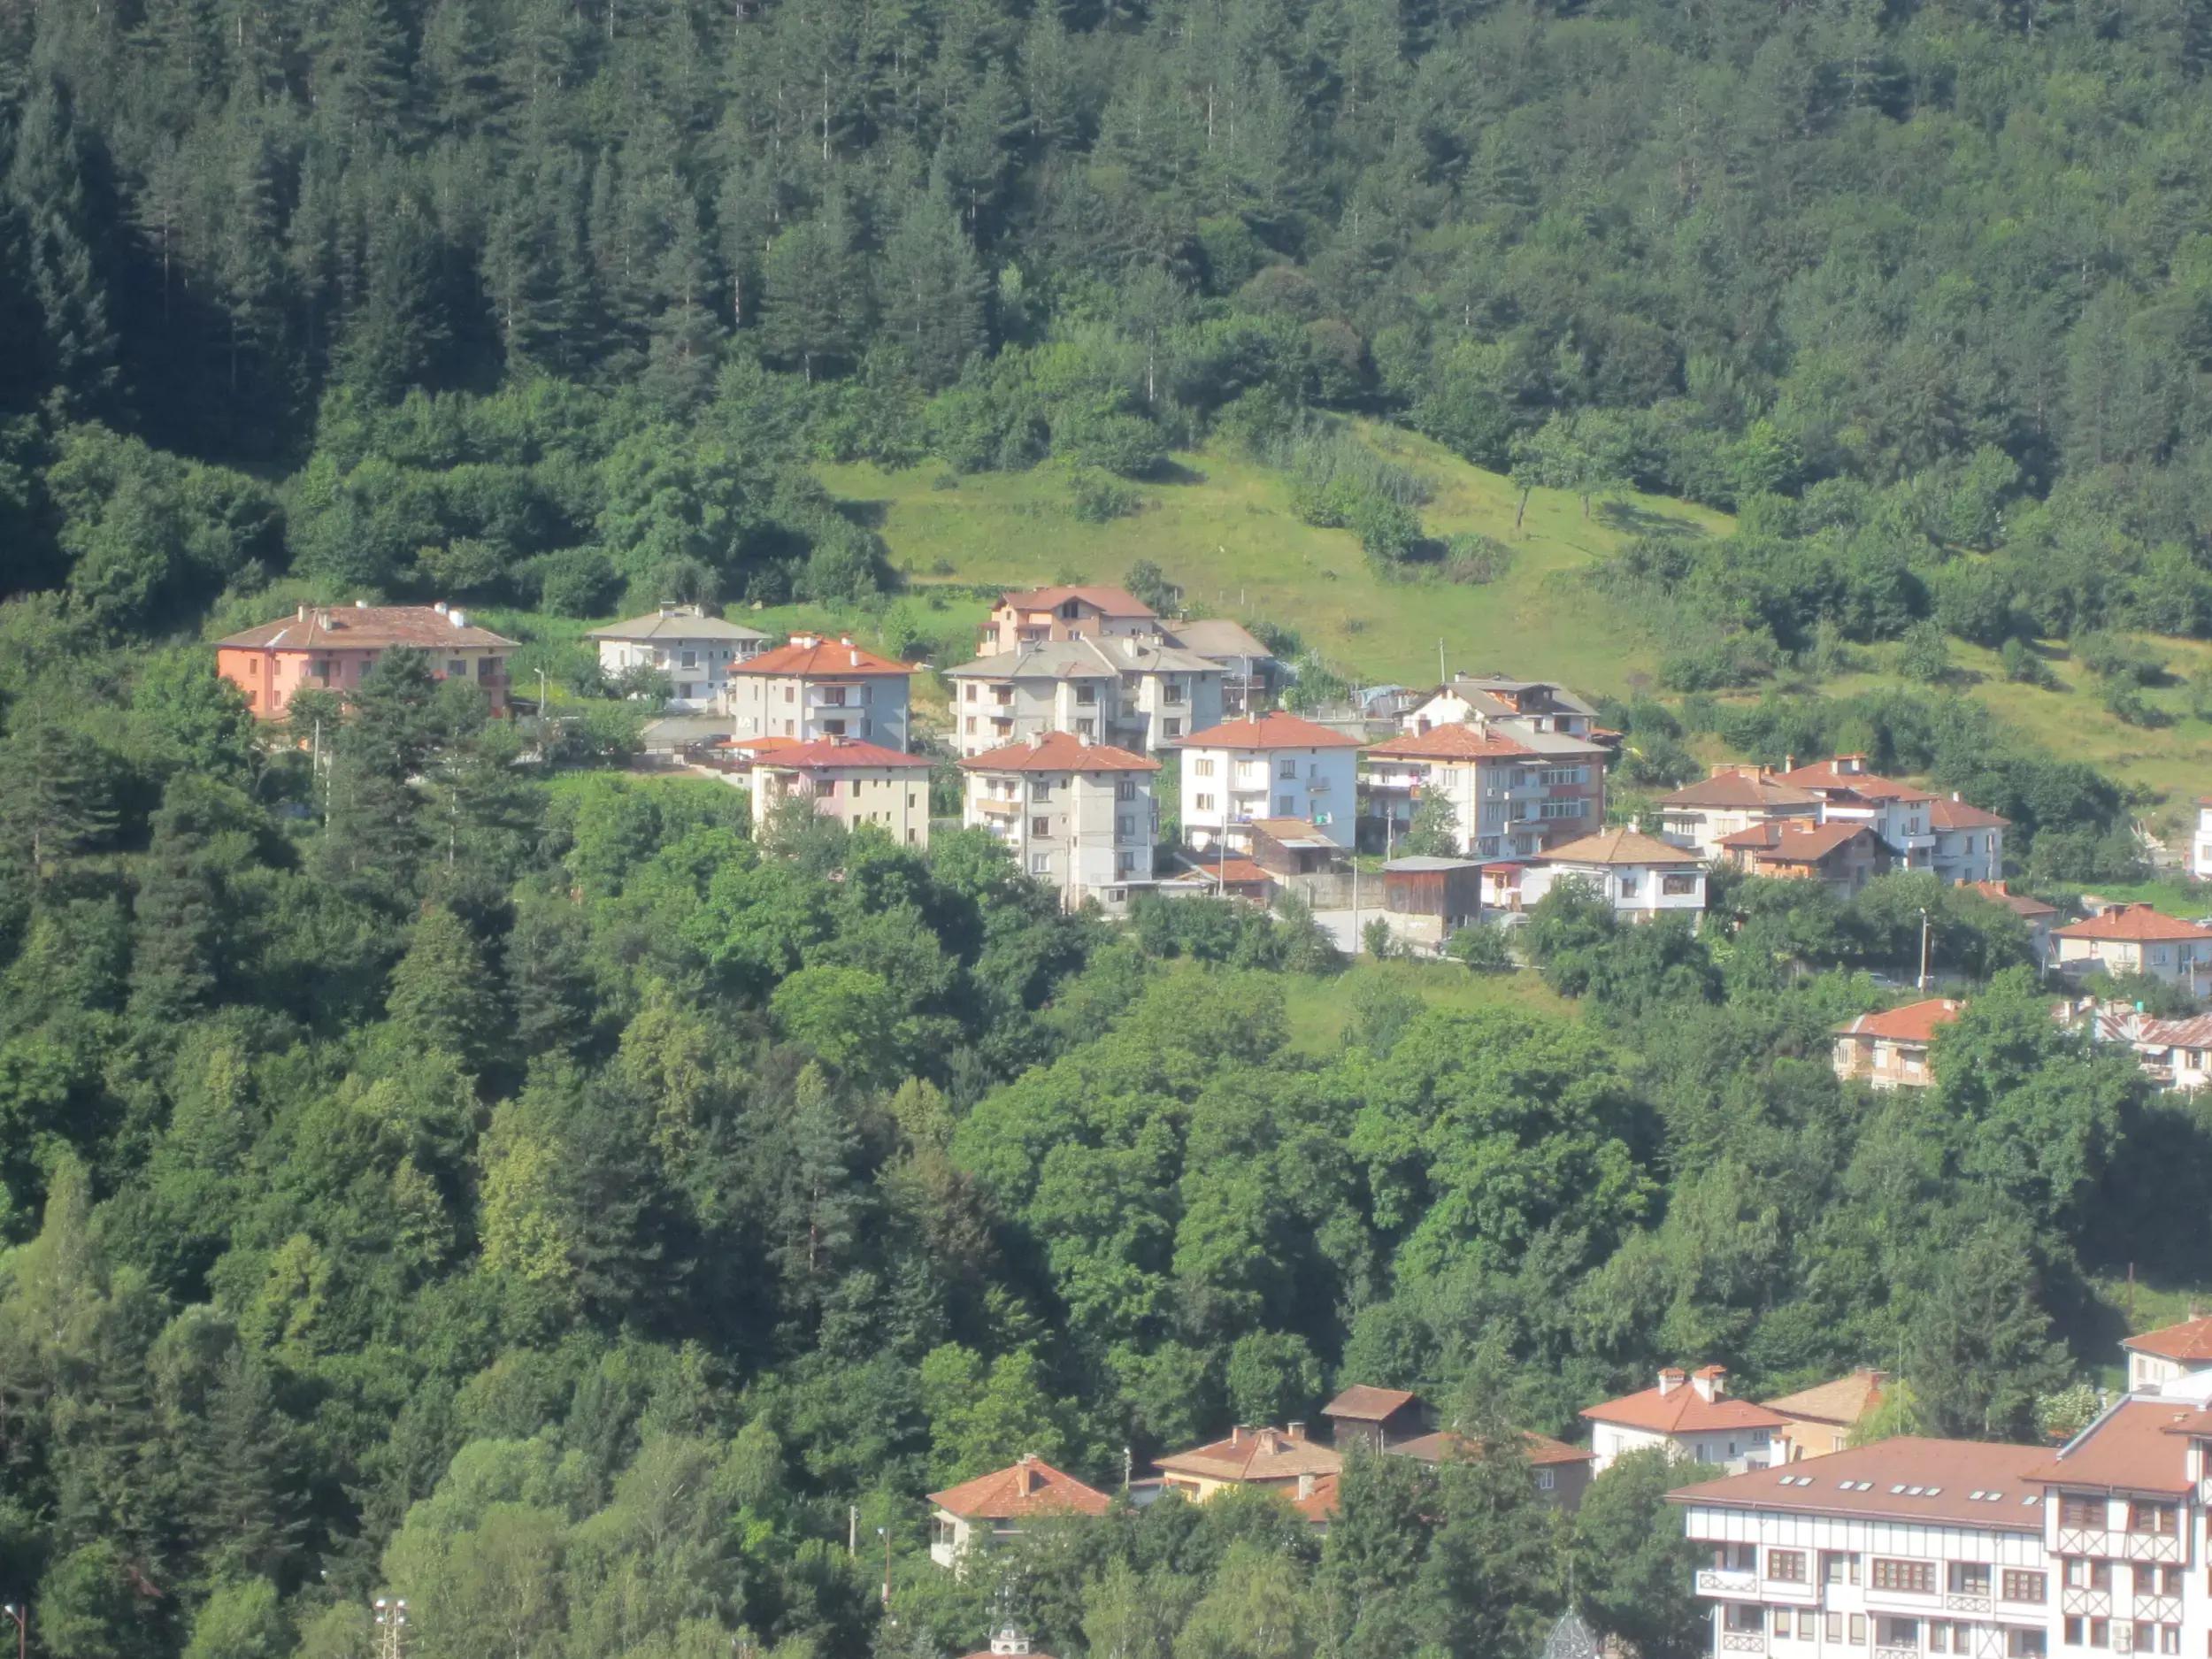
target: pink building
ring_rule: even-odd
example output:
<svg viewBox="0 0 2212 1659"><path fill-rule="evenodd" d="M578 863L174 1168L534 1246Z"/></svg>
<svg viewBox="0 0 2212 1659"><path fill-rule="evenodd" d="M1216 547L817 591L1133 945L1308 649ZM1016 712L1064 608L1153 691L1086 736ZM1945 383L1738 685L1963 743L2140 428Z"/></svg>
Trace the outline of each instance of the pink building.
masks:
<svg viewBox="0 0 2212 1659"><path fill-rule="evenodd" d="M518 643L470 623L465 613L442 603L432 606L371 606L358 603L353 606L299 607L295 616L234 634L216 642L218 673L242 689L255 717L268 721L284 718L293 695L303 689L353 692L382 654L399 648L421 650L437 678L466 680L482 689L495 714L505 710L508 689L506 660Z"/></svg>

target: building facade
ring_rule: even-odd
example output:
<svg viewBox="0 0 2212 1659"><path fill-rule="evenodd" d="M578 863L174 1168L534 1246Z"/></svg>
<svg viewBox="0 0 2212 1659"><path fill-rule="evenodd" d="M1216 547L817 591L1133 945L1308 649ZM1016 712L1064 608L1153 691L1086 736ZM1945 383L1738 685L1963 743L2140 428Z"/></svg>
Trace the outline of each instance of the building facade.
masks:
<svg viewBox="0 0 2212 1659"><path fill-rule="evenodd" d="M1056 732L1149 754L1221 722L1225 674L1220 664L1195 653L1141 637L1081 638L1022 645L951 669L955 748L965 758L1045 733Z"/></svg>
<svg viewBox="0 0 2212 1659"><path fill-rule="evenodd" d="M1366 815L1380 823L1386 844L1407 832L1428 794L1440 791L1451 804L1458 850L1466 856L1492 860L1526 859L1589 835L1603 825L1606 750L1584 739L1450 725L1389 739L1367 749L1361 757Z"/></svg>
<svg viewBox="0 0 2212 1659"><path fill-rule="evenodd" d="M672 688L671 709L697 712L722 707L726 702L730 666L759 655L771 643L768 634L706 614L698 605L662 605L656 614L636 618L591 632L603 672L612 680L637 668L666 673Z"/></svg>
<svg viewBox="0 0 2212 1659"><path fill-rule="evenodd" d="M1931 818L1937 799L1930 793L1871 772L1863 754L1849 754L1784 772L1780 780L1814 794L1822 800L1822 821L1824 825L1864 824L1885 846L1892 861L1900 868L1933 869L1936 838Z"/></svg>
<svg viewBox="0 0 2212 1659"><path fill-rule="evenodd" d="M1809 791L1782 781L1778 775L1756 766L1723 764L1715 766L1709 776L1662 797L1658 803L1663 840L1694 851L1710 862L1724 859L1725 839L1769 823L1793 823L1802 828L1818 826L1822 798Z"/></svg>
<svg viewBox="0 0 2212 1659"><path fill-rule="evenodd" d="M1688 1375L1676 1367L1661 1370L1655 1387L1584 1409L1580 1415L1593 1425L1594 1473L1601 1474L1617 1458L1633 1451L1662 1447L1673 1457L1737 1470L1765 1466L1776 1455L1776 1433L1787 1428L1789 1421L1771 1409L1728 1395L1724 1367L1709 1364Z"/></svg>
<svg viewBox="0 0 2212 1659"><path fill-rule="evenodd" d="M978 656L1010 652L1026 645L1082 638L1157 637L1161 631L1160 619L1151 608L1120 588L1099 586L1058 586L1003 594L979 634Z"/></svg>
<svg viewBox="0 0 2212 1659"><path fill-rule="evenodd" d="M356 691L369 671L387 652L403 649L421 651L436 679L472 683L483 693L494 714L505 713L509 690L507 660L518 643L470 623L465 613L442 603L428 606L373 606L359 602L351 606L298 607L293 617L229 635L215 645L217 672L240 688L257 719L284 718L296 693L313 688L344 695Z"/></svg>
<svg viewBox="0 0 2212 1659"><path fill-rule="evenodd" d="M2212 988L2212 930L2163 914L2145 902L2116 905L2099 915L2053 929L2056 968L2062 973L2080 975L2101 972L2111 974L2141 973L2200 995Z"/></svg>
<svg viewBox="0 0 2212 1659"><path fill-rule="evenodd" d="M1136 754L1055 731L960 762L965 779L964 821L967 826L988 829L1010 849L1019 869L1057 890L1069 909L1092 898L1111 906L1113 891L1151 879L1157 817L1152 786L1161 763Z"/></svg>
<svg viewBox="0 0 2212 1659"><path fill-rule="evenodd" d="M1844 1081L1863 1080L1878 1089L1930 1087L1935 1079L1930 1063L1931 1049L1938 1030L1957 1019L1962 1005L1950 999L1930 999L1885 1011L1863 1015L1837 1028L1832 1062L1836 1077Z"/></svg>
<svg viewBox="0 0 2212 1659"><path fill-rule="evenodd" d="M912 667L856 647L849 638L836 640L804 634L792 635L788 643L727 665L726 700L736 738L775 736L803 741L844 738L902 751L909 748L909 697Z"/></svg>
<svg viewBox="0 0 2212 1659"><path fill-rule="evenodd" d="M1952 884L1994 883L2003 876L2004 832L2011 826L2008 818L1963 802L1955 793L1947 799L1937 797L1928 808L1928 823L1932 840L1930 864L1938 877Z"/></svg>
<svg viewBox="0 0 2212 1659"><path fill-rule="evenodd" d="M1724 857L1738 868L1768 879L1819 880L1842 898L1851 898L1892 864L1890 853L1875 832L1863 823L1842 822L1807 826L1793 820L1763 823L1723 839L1719 846Z"/></svg>
<svg viewBox="0 0 2212 1659"><path fill-rule="evenodd" d="M1625 828L1611 828L1554 848L1539 856L1522 874L1519 895L1523 906L1532 906L1561 881L1575 881L1609 904L1619 919L1641 922L1675 914L1696 922L1703 915L1706 901L1706 872L1698 854Z"/></svg>
<svg viewBox="0 0 2212 1659"><path fill-rule="evenodd" d="M1270 818L1303 819L1340 847L1351 847L1355 830L1357 739L1283 711L1212 726L1184 740L1179 749L1179 804L1185 838L1202 849L1225 840L1238 842L1243 825Z"/></svg>
<svg viewBox="0 0 2212 1659"><path fill-rule="evenodd" d="M750 771L751 819L757 836L766 827L774 811L790 798L810 800L815 811L855 830L867 825L881 831L901 844L926 849L929 837L929 759L854 739L833 737L808 741L778 741L756 749Z"/></svg>

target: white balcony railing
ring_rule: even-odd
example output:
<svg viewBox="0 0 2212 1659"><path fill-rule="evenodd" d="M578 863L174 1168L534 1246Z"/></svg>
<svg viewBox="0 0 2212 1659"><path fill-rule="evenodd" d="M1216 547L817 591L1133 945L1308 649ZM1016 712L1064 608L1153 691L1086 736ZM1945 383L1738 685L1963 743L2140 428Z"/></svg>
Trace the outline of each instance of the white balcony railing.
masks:
<svg viewBox="0 0 2212 1659"><path fill-rule="evenodd" d="M1722 1652L1763 1654L1767 1652L1767 1639L1763 1632L1724 1630L1721 1632L1720 1644Z"/></svg>
<svg viewBox="0 0 2212 1659"><path fill-rule="evenodd" d="M1747 1569L1707 1568L1699 1570L1695 1576L1695 1588L1700 1594L1755 1596L1759 1591L1759 1579L1755 1571Z"/></svg>

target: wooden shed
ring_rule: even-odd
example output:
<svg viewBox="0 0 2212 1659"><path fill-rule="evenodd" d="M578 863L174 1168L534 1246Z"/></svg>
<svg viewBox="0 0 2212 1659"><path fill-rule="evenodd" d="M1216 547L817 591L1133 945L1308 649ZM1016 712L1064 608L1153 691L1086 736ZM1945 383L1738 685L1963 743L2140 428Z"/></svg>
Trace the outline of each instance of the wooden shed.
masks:
<svg viewBox="0 0 2212 1659"><path fill-rule="evenodd" d="M1385 910L1392 914L1435 918L1448 927L1477 919L1481 910L1480 863L1473 860L1419 856L1410 856L1391 861L1384 866Z"/></svg>

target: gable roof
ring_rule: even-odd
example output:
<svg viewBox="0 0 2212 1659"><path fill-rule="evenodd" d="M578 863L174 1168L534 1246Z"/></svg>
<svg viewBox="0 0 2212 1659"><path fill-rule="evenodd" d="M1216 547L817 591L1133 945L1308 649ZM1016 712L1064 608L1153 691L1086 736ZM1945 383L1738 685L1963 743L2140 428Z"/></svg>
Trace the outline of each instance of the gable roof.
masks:
<svg viewBox="0 0 2212 1659"><path fill-rule="evenodd" d="M1625 827L1614 826L1549 849L1540 856L1538 862L1551 864L1575 864L1605 865L1699 864L1702 861L1698 854Z"/></svg>
<svg viewBox="0 0 2212 1659"><path fill-rule="evenodd" d="M1862 1368L1846 1376L1762 1403L1768 1409L1794 1418L1847 1426L1855 1424L1879 1402L1883 1395L1883 1373Z"/></svg>
<svg viewBox="0 0 2212 1659"><path fill-rule="evenodd" d="M1363 1384L1349 1385L1321 1409L1323 1416L1333 1418L1342 1417L1356 1421L1379 1422L1417 1401L1417 1396L1410 1392L1384 1388Z"/></svg>
<svg viewBox="0 0 2212 1659"><path fill-rule="evenodd" d="M1713 774L1661 797L1657 804L1663 809L1670 806L1748 809L1817 808L1821 798L1809 790L1783 781L1775 774L1762 772L1753 776L1733 770Z"/></svg>
<svg viewBox="0 0 2212 1659"><path fill-rule="evenodd" d="M300 650L417 649L430 652L457 646L478 649L517 647L518 642L467 622L465 612L425 606L332 605L302 607L292 616L236 633L216 641L217 648Z"/></svg>
<svg viewBox="0 0 2212 1659"><path fill-rule="evenodd" d="M1206 618L1177 623L1172 629L1172 638L1183 649L1213 659L1249 658L1255 662L1271 660L1272 655L1267 646L1240 624L1229 618Z"/></svg>
<svg viewBox="0 0 2212 1659"><path fill-rule="evenodd" d="M770 634L686 608L632 618L588 632L586 637L596 640L636 641L698 639L735 641L766 640Z"/></svg>
<svg viewBox="0 0 2212 1659"><path fill-rule="evenodd" d="M1815 863L1825 858L1863 836L1874 841L1873 832L1865 824L1845 822L1801 826L1790 821L1763 823L1720 839L1719 846L1748 852L1761 862Z"/></svg>
<svg viewBox="0 0 2212 1659"><path fill-rule="evenodd" d="M1051 609L1071 598L1090 605L1108 616L1143 618L1156 616L1155 611L1122 588L1108 586L1050 586L1033 589L1002 593L999 606L1032 611Z"/></svg>
<svg viewBox="0 0 2212 1659"><path fill-rule="evenodd" d="M1272 882L1274 878L1268 871L1249 858L1231 856L1225 858L1200 858L1192 861L1185 872L1175 879L1207 886L1234 887Z"/></svg>
<svg viewBox="0 0 2212 1659"><path fill-rule="evenodd" d="M1288 1498L1292 1507L1310 1524L1325 1524L1333 1519L1340 1506L1340 1483L1339 1475L1331 1473L1313 1477L1310 1490L1302 1495L1294 1494Z"/></svg>
<svg viewBox="0 0 2212 1659"><path fill-rule="evenodd" d="M1325 849L1333 852L1345 851L1308 820L1293 817L1268 817L1250 819L1244 827L1263 835L1286 849Z"/></svg>
<svg viewBox="0 0 2212 1659"><path fill-rule="evenodd" d="M1015 742L958 762L963 770L979 772L1157 772L1161 763L1112 746L1093 742L1071 733L1056 731Z"/></svg>
<svg viewBox="0 0 2212 1659"><path fill-rule="evenodd" d="M862 741L832 736L794 743L791 747L756 754L756 764L773 770L822 771L883 769L926 770L933 764L928 757L895 750Z"/></svg>
<svg viewBox="0 0 2212 1659"><path fill-rule="evenodd" d="M831 640L816 636L802 636L783 646L762 652L749 659L730 664L728 672L734 675L845 679L866 676L910 676L917 671L910 664L891 660L852 644L849 640Z"/></svg>
<svg viewBox="0 0 2212 1659"><path fill-rule="evenodd" d="M1179 747L1263 750L1291 749L1358 749L1362 740L1278 710L1256 718L1249 717L1223 723L1179 740Z"/></svg>
<svg viewBox="0 0 2212 1659"><path fill-rule="evenodd" d="M2124 1399L2043 1463L2030 1471L2030 1478L2065 1487L2093 1487L2109 1490L2185 1494L2192 1489L2186 1476L2185 1444L2166 1435L2169 1429L2200 1417L2204 1409L2193 1402L2149 1396L2131 1396Z"/></svg>
<svg viewBox="0 0 2212 1659"><path fill-rule="evenodd" d="M1294 1439L1286 1431L1271 1428L1239 1428L1230 1437L1155 1459L1159 1469L1233 1482L1255 1482L1293 1479L1302 1474L1335 1474L1342 1468L1342 1455L1301 1435Z"/></svg>
<svg viewBox="0 0 2212 1659"><path fill-rule="evenodd" d="M1864 1014L1837 1028L1838 1035L1862 1036L1892 1041L1925 1042L1932 1041L1939 1026L1956 1021L1963 1005L1952 999L1939 998L1922 1001L1880 1012Z"/></svg>
<svg viewBox="0 0 2212 1659"><path fill-rule="evenodd" d="M1111 1505L1108 1496L1032 1455L1009 1466L928 1495L929 1502L949 1513L967 1519L1016 1519L1056 1510L1087 1515L1103 1515Z"/></svg>
<svg viewBox="0 0 2212 1659"><path fill-rule="evenodd" d="M2009 827L2011 820L1959 799L1938 797L1931 808L1930 819L1932 827L1939 830L1962 831L1991 828L1999 829Z"/></svg>
<svg viewBox="0 0 2212 1659"><path fill-rule="evenodd" d="M1068 680L1086 679L1104 680L1115 678L1118 672L1102 660L1100 655L1081 640L1025 642L1013 649L974 659L945 671L949 678L1031 679Z"/></svg>
<svg viewBox="0 0 2212 1659"><path fill-rule="evenodd" d="M2212 1048L2212 1014L2202 1014L2182 1019L2144 1018L2139 1022L2134 1041L2139 1045L2171 1048L2204 1049Z"/></svg>
<svg viewBox="0 0 2212 1659"><path fill-rule="evenodd" d="M1580 1415L1588 1419L1664 1435L1681 1435L1740 1429L1747 1430L1785 1426L1787 1420L1764 1407L1717 1391L1709 1401L1687 1378L1663 1394L1657 1386L1583 1409Z"/></svg>
<svg viewBox="0 0 2212 1659"><path fill-rule="evenodd" d="M2200 1316L2122 1340L2124 1348L2181 1362L2212 1361L2212 1316Z"/></svg>
<svg viewBox="0 0 2212 1659"><path fill-rule="evenodd" d="M2192 923L2166 916L2147 903L2118 904L2101 914L2054 929L2055 937L2119 941L2146 941L2186 940L2212 940L2212 931Z"/></svg>
<svg viewBox="0 0 2212 1659"><path fill-rule="evenodd" d="M1480 731L1467 724L1439 726L1425 733L1405 734L1379 742L1366 751L1371 757L1444 761L1475 761L1532 756L1539 751L1512 738Z"/></svg>
<svg viewBox="0 0 2212 1659"><path fill-rule="evenodd" d="M1977 882L1970 884L1975 892L2024 918L2057 915L2056 907L2024 895L2012 895L2004 880Z"/></svg>
<svg viewBox="0 0 2212 1659"><path fill-rule="evenodd" d="M1811 1460L1757 1470L1678 1489L1667 1494L1670 1502L1690 1506L1780 1510L1847 1517L1958 1524L1981 1529L2041 1534L2044 1524L2042 1486L2030 1473L2050 1457L2045 1447L1898 1436Z"/></svg>
<svg viewBox="0 0 2212 1659"><path fill-rule="evenodd" d="M1926 791L1870 772L1849 770L1842 764L1847 761L1863 761L1863 756L1843 756L1793 769L1781 774L1784 781L1822 793L1849 793L1869 801L1888 800L1909 801L1930 800L1934 798Z"/></svg>
<svg viewBox="0 0 2212 1659"><path fill-rule="evenodd" d="M1433 1465L1472 1455L1479 1442L1449 1430L1407 1439L1388 1447L1390 1455L1405 1456ZM1594 1449L1578 1447L1531 1431L1521 1432L1525 1458L1533 1467L1591 1462L1594 1456Z"/></svg>

